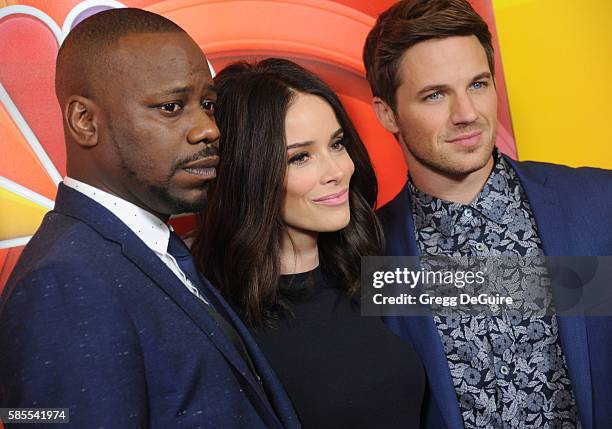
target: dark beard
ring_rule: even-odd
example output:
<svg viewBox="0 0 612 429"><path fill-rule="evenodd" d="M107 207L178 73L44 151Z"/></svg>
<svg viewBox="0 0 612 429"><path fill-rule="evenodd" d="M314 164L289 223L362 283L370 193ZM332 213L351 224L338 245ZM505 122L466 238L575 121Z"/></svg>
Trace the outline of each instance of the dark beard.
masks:
<svg viewBox="0 0 612 429"><path fill-rule="evenodd" d="M205 147L201 153L194 156L189 159L175 162L175 166L167 177L157 183L152 183L148 181L142 180L137 171L130 166L124 155L120 141L130 141L130 137L121 133L117 133L113 127L109 126L111 131L113 147L117 154L120 163L120 167L127 175L132 183L137 184L140 188L145 190L145 193L152 197L152 201L158 201L159 205L164 207L164 213L159 213L165 215L170 215L186 213L194 213L202 210L208 205L205 193L202 199L195 201L184 200L174 195L170 192L171 184L171 179L176 172L180 169L182 165L205 155L217 155L216 148ZM204 186L208 189L208 182Z"/></svg>
<svg viewBox="0 0 612 429"><path fill-rule="evenodd" d="M150 184L146 184L146 189L150 194L155 196L159 201L163 201L169 208L172 214L191 213L199 212L207 207L207 199L205 195L200 201L185 201L170 194L167 186L162 186Z"/></svg>

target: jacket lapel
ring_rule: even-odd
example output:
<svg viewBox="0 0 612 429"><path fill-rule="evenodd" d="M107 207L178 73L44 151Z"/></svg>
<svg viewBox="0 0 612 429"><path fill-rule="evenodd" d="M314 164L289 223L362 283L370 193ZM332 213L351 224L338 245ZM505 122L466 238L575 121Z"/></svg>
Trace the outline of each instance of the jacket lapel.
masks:
<svg viewBox="0 0 612 429"><path fill-rule="evenodd" d="M526 164L518 163L505 157L517 174L531 206L541 240L545 256L582 256L573 254L570 247L571 239L569 235L571 224L567 221L566 214L559 202L562 197L549 182L552 179ZM592 380L589 356L589 348L585 316L565 315L557 316L562 348L564 352L573 389L582 422L585 429L592 427L593 415ZM553 294L555 289L553 284Z"/></svg>
<svg viewBox="0 0 612 429"><path fill-rule="evenodd" d="M456 394L445 354L438 331L431 314L423 316L395 316L385 317L385 323L398 335L407 339L413 346L421 357L426 368L431 390L448 429L462 429L463 425ZM386 255L391 256L419 256L412 213L409 188L407 182L400 193L386 206L379 211L380 218L383 225L387 242Z"/></svg>
<svg viewBox="0 0 612 429"><path fill-rule="evenodd" d="M242 376L260 400L264 407L258 406L269 427L278 427L279 423L273 411L268 404L268 400L259 382L235 347L222 331L207 309L203 308L204 303L200 302L180 281L173 272L166 267L152 251L138 239L136 243L132 240L122 244L123 254L151 278L191 319L209 338L217 348ZM201 277L208 292L214 290L205 278ZM225 301L221 298L216 300L219 305ZM244 333L239 332L240 336L244 340Z"/></svg>
<svg viewBox="0 0 612 429"><path fill-rule="evenodd" d="M205 305L192 295L176 276L159 258L154 252L150 249L118 218L104 207L79 192L60 184L54 210L67 216L73 217L87 224L108 240L118 243L121 247L123 255L151 279L153 283L172 299L175 303L202 331L216 347L226 359L246 381L249 388L253 390L257 397L266 404L268 420L272 419L274 426L278 426L278 422L269 406L264 392L245 362L231 342L220 330L216 322L201 305Z"/></svg>
<svg viewBox="0 0 612 429"><path fill-rule="evenodd" d="M541 239L545 255L548 256L566 256L571 255L570 248L570 238L568 235L568 226L563 209L559 206L559 202L554 188L548 185L548 177L543 175L524 164L520 164L505 156L506 161L510 164L516 173L523 188L526 194L534 215L539 235Z"/></svg>

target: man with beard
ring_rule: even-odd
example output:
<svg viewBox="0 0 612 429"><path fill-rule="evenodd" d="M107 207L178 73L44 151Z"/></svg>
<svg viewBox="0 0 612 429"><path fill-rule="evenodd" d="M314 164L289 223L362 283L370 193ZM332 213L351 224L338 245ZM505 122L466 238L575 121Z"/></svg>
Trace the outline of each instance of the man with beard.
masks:
<svg viewBox="0 0 612 429"><path fill-rule="evenodd" d="M497 121L497 104L493 50L487 25L466 0L402 0L380 15L364 46L364 64L374 97L373 104L378 120L400 143L409 168L409 177L400 193L378 212L386 235L388 255L441 256L460 258L489 258L507 254L518 258L537 255L592 256L612 254L612 172L589 168L576 169L548 164L512 161L494 149ZM551 288L546 288L542 312L497 312L492 306L489 313L443 311L424 316L386 318L388 325L413 345L425 362L431 393L424 418L428 428L520 428L568 427L599 428L612 427L612 376L612 318L557 314Z"/></svg>
<svg viewBox="0 0 612 429"><path fill-rule="evenodd" d="M27 246L5 289L0 308L0 407L69 408L70 427L141 428L201 427L222 428L276 428L300 426L287 397L250 335L229 306L195 268L186 246L167 224L169 215L203 209L207 185L216 175L219 133L214 118L215 92L207 60L195 42L177 25L158 15L135 9L119 9L98 13L79 24L65 39L57 58L56 92L62 110L67 150L67 177L59 187L55 206Z"/></svg>

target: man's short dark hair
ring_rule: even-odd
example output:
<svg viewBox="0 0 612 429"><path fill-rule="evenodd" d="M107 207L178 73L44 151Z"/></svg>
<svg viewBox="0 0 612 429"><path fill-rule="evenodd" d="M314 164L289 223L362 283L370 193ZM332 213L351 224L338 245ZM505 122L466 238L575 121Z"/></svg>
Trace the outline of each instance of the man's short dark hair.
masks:
<svg viewBox="0 0 612 429"><path fill-rule="evenodd" d="M366 76L374 96L381 97L395 112L396 108L396 91L400 84L399 66L405 51L416 44L431 39L439 39L456 36L475 35L485 50L490 70L494 76L494 53L491 40L491 34L486 23L474 10L467 0L401 0L381 14L367 37L363 52L363 59L366 71Z"/></svg>
<svg viewBox="0 0 612 429"><path fill-rule="evenodd" d="M78 24L67 36L59 50L56 62L56 77L55 82L57 95L60 99L76 88L81 88L95 74L105 71L108 64L108 48L113 46L121 37L131 34L177 32L185 32L182 28L168 19L154 13L139 9L131 8L119 8L99 12L87 18Z"/></svg>

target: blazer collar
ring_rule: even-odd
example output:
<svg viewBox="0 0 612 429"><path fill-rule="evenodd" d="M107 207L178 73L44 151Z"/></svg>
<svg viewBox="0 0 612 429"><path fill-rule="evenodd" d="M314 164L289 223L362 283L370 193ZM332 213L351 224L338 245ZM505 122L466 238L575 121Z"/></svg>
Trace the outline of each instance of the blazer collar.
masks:
<svg viewBox="0 0 612 429"><path fill-rule="evenodd" d="M539 235L541 239L544 252L546 256L570 256L570 250L567 223L564 210L559 205L559 198L555 188L550 185L550 177L540 169L518 162L506 157L506 161L510 164L516 173L526 194L534 216Z"/></svg>
<svg viewBox="0 0 612 429"><path fill-rule="evenodd" d="M83 182L66 176L63 183L67 187L76 190L98 203L110 211L118 218L143 241L146 245L157 253L165 254L167 251L170 232L169 226L155 215L132 203L124 199Z"/></svg>

